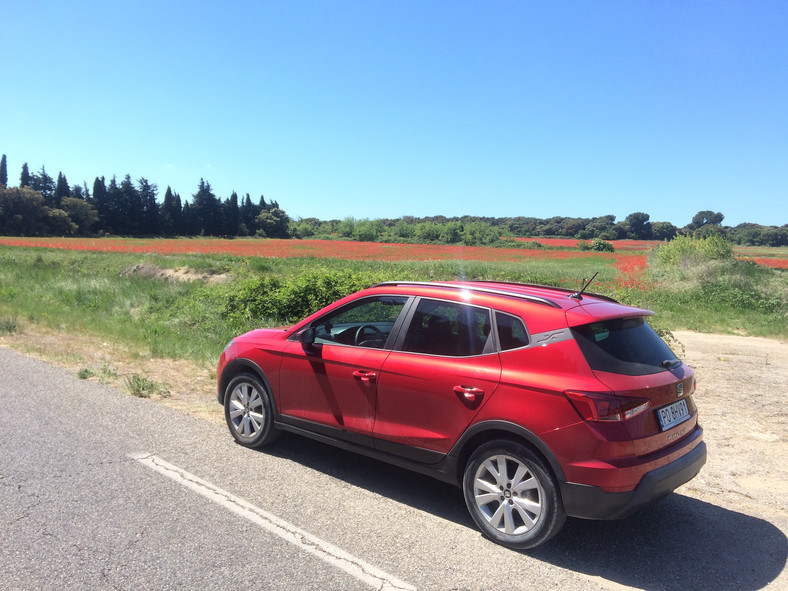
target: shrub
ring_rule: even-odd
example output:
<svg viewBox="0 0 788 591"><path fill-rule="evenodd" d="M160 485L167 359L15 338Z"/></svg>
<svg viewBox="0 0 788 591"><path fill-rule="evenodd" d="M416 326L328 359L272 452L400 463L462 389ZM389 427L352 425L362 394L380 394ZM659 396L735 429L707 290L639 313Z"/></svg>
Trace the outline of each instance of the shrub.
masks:
<svg viewBox="0 0 788 591"><path fill-rule="evenodd" d="M4 316L0 318L0 334L11 334L17 331L18 325L18 321L17 317L13 316Z"/></svg>
<svg viewBox="0 0 788 591"><path fill-rule="evenodd" d="M77 373L78 380L79 379L85 380L94 376L95 372L89 368L81 368Z"/></svg>
<svg viewBox="0 0 788 591"><path fill-rule="evenodd" d="M615 251L614 245L600 238L594 238L590 243L583 241L578 241L578 248L582 251L613 252Z"/></svg>
<svg viewBox="0 0 788 591"><path fill-rule="evenodd" d="M734 258L732 244L722 236L718 234L712 234L703 238L696 238L689 236L679 236L668 242L663 243L656 250L656 259L658 264L666 268L682 268L716 260L730 260Z"/></svg>
<svg viewBox="0 0 788 591"><path fill-rule="evenodd" d="M138 374L134 374L126 378L126 386L131 394L137 397L145 398L149 398L154 394L158 394L164 397L169 397L170 393L168 387L164 384L156 382Z"/></svg>
<svg viewBox="0 0 788 591"><path fill-rule="evenodd" d="M285 322L302 318L341 298L376 282L370 275L346 270L333 270L322 267L317 267L286 281L275 277L266 276L250 279L233 288L227 293L223 308L224 315L233 326L240 327L264 319Z"/></svg>

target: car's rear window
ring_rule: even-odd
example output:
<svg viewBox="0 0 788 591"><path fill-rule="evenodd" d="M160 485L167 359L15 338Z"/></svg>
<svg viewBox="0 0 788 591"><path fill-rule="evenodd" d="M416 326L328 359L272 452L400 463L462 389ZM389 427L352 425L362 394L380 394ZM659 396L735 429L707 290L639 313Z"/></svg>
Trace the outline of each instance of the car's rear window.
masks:
<svg viewBox="0 0 788 591"><path fill-rule="evenodd" d="M572 331L578 344L590 367L594 370L626 375L645 375L665 371L676 359L675 355L642 317L609 320L576 327Z"/></svg>

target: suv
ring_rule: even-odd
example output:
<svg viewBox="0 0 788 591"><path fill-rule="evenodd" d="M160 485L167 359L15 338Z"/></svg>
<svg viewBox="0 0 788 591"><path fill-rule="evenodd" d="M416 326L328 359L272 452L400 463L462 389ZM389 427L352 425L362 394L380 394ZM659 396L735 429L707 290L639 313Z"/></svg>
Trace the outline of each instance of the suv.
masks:
<svg viewBox="0 0 788 591"><path fill-rule="evenodd" d="M604 296L529 284L463 281L434 283L384 282L341 299L287 329L260 329L241 335L227 345L218 364L218 401L223 405L230 432L239 444L254 448L272 442L281 431L290 431L382 460L461 486L470 514L485 536L510 548L527 549L547 541L559 531L567 516L594 519L620 519L659 499L695 476L707 459L692 393L696 387L692 370L680 361L644 319L650 311L626 306Z"/></svg>

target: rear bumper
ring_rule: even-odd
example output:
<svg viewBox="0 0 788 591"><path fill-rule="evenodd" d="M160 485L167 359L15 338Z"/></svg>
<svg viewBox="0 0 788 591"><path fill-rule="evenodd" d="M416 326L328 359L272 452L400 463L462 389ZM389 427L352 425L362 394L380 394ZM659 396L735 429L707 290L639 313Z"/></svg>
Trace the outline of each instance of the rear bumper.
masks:
<svg viewBox="0 0 788 591"><path fill-rule="evenodd" d="M681 485L692 479L706 462L706 444L701 441L694 449L672 462L645 474L636 488L632 491L615 493L607 492L597 487L573 483L563 483L561 489L565 511L569 516L590 519L620 519L628 516L642 508L659 500Z"/></svg>

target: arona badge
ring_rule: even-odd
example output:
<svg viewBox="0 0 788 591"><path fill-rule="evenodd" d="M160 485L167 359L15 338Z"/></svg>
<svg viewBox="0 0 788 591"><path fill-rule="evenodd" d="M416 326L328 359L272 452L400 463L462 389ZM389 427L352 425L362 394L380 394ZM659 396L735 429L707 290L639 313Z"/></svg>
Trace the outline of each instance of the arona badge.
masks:
<svg viewBox="0 0 788 591"><path fill-rule="evenodd" d="M677 385L677 396L679 397L683 396L684 392L683 382L679 382Z"/></svg>

